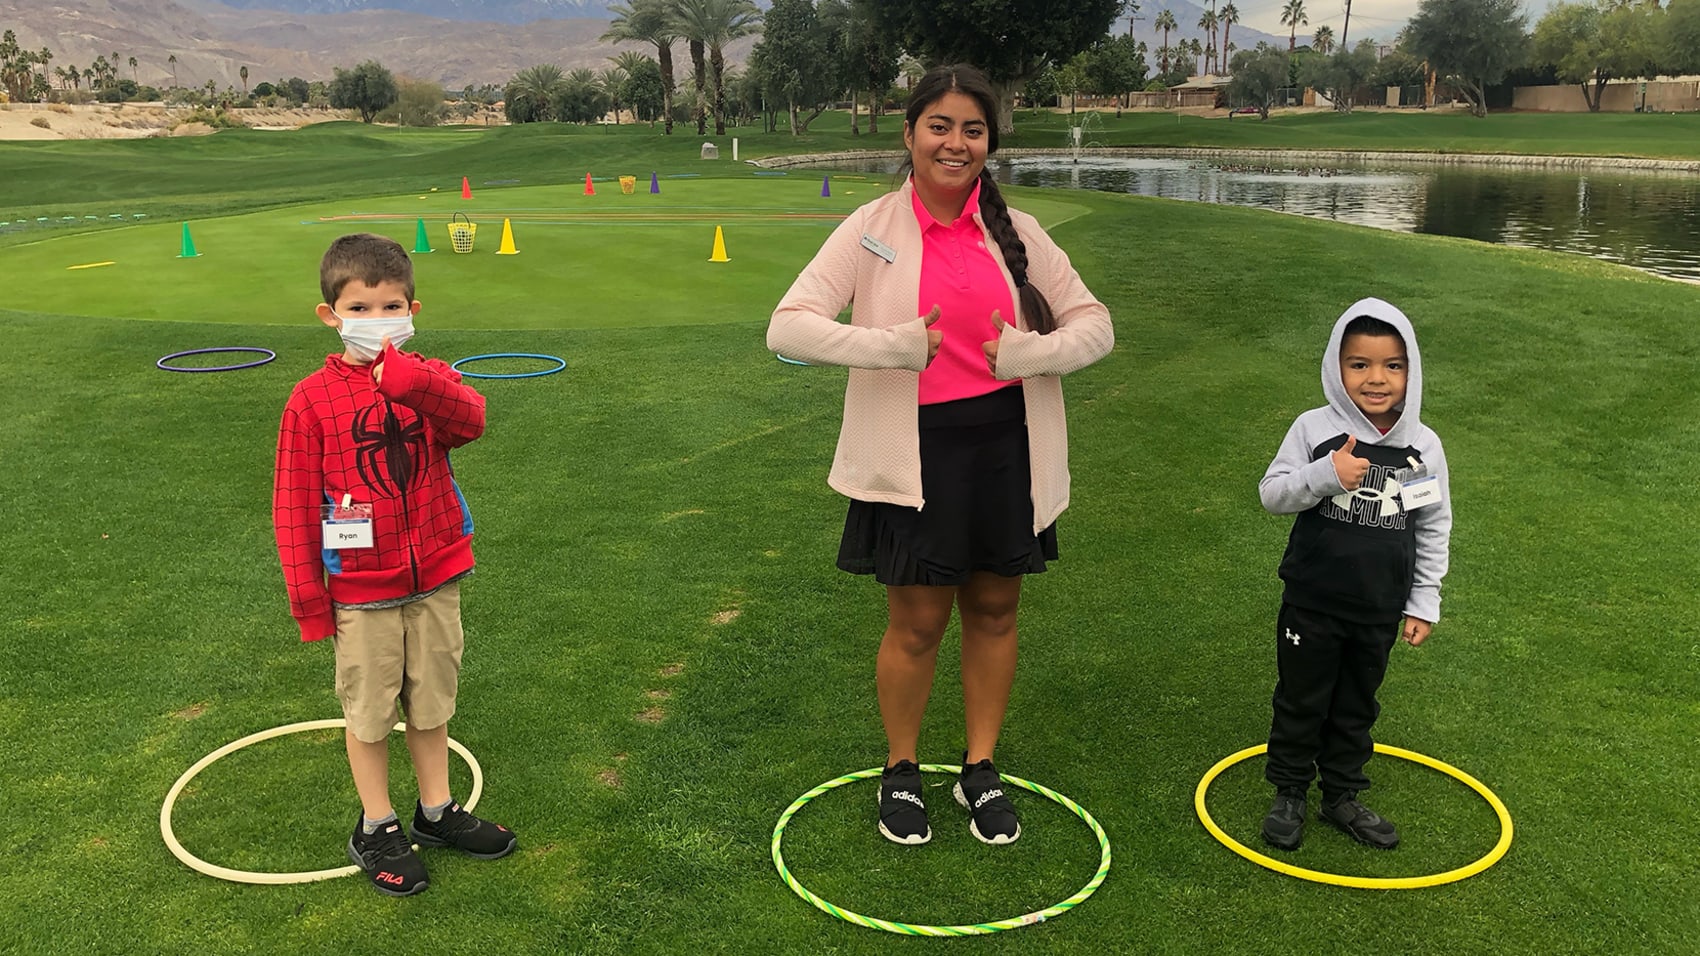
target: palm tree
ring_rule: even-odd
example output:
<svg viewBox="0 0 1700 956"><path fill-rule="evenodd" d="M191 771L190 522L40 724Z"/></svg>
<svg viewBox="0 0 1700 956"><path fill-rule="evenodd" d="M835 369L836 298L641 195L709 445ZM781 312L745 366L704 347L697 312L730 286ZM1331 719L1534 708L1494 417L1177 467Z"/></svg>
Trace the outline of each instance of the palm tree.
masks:
<svg viewBox="0 0 1700 956"><path fill-rule="evenodd" d="M631 0L629 5L612 4L607 9L616 16L610 29L599 38L605 41L639 41L653 44L657 50L657 61L662 75L664 131L669 136L673 128L672 106L675 86L671 44L679 38L668 12L667 0Z"/></svg>
<svg viewBox="0 0 1700 956"><path fill-rule="evenodd" d="M1215 52L1215 34L1217 26L1217 15L1212 11L1206 11L1200 16L1197 26L1203 31L1208 42L1206 49L1205 65L1206 71L1213 61Z"/></svg>
<svg viewBox="0 0 1700 956"><path fill-rule="evenodd" d="M726 43L752 33L760 22L761 12L748 0L677 0L675 8L676 23L689 44L698 74L697 80L700 102L703 96L702 83L711 78L714 86L712 104L715 120L716 135L725 135L724 62L723 48ZM704 76L701 52L706 45L711 73ZM706 132L706 111L699 111L699 135Z"/></svg>
<svg viewBox="0 0 1700 956"><path fill-rule="evenodd" d="M1332 51L1335 45L1331 27L1323 25L1314 34L1312 46L1316 51L1325 55Z"/></svg>
<svg viewBox="0 0 1700 956"><path fill-rule="evenodd" d="M1164 74L1169 73L1169 55L1170 47L1168 42L1169 32L1179 27L1172 11L1165 9L1159 14L1154 22L1154 27L1163 31L1163 44L1161 48L1161 69Z"/></svg>
<svg viewBox="0 0 1700 956"><path fill-rule="evenodd" d="M1218 15L1222 28L1222 35L1221 54L1218 62L1226 73L1229 55L1232 48L1229 42L1229 35L1232 24L1239 22L1239 12L1231 0L1221 10Z"/></svg>
<svg viewBox="0 0 1700 956"><path fill-rule="evenodd" d="M248 97L248 87L249 71L248 66L244 65L239 68L239 75L244 87L244 98Z"/></svg>
<svg viewBox="0 0 1700 956"><path fill-rule="evenodd" d="M172 85L175 89L178 84L176 70L178 59L174 53L168 57L168 64L172 73Z"/></svg>
<svg viewBox="0 0 1700 956"><path fill-rule="evenodd" d="M520 71L507 85L504 92L509 116L521 122L544 121L554 117L555 102L566 87L566 80L560 68L551 64L541 64Z"/></svg>
<svg viewBox="0 0 1700 956"><path fill-rule="evenodd" d="M706 37L709 15L708 6L711 0L671 0L669 9L673 26L678 35L686 40L693 67L692 80L696 95L693 109L696 119L698 136L706 135L707 107L708 102L705 91L707 77L706 50Z"/></svg>
<svg viewBox="0 0 1700 956"><path fill-rule="evenodd" d="M628 71L618 66L603 69L598 75L597 85L602 92L611 101L615 118L615 125L619 125L623 93L623 89L630 76Z"/></svg>
<svg viewBox="0 0 1700 956"><path fill-rule="evenodd" d="M137 71L138 63L137 58L133 56L128 58L128 65L130 65L132 69L132 79L139 87L139 75Z"/></svg>
<svg viewBox="0 0 1700 956"><path fill-rule="evenodd" d="M1281 24L1290 25L1290 34L1289 53L1293 52L1296 42L1296 30L1298 26L1308 24L1308 17L1304 8L1304 0L1288 0L1281 16Z"/></svg>

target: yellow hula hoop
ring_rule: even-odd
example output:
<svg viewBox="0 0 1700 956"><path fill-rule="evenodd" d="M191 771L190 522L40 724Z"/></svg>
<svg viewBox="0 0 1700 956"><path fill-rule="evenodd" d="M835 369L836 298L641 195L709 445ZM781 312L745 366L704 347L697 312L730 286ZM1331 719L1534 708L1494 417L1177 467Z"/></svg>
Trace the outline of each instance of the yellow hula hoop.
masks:
<svg viewBox="0 0 1700 956"><path fill-rule="evenodd" d="M1212 819L1206 807L1206 797L1209 786L1220 773L1239 762L1267 751L1267 744L1246 748L1219 761L1202 778L1195 792L1195 811L1206 829L1221 843L1237 854L1265 868L1287 875L1319 883L1365 889L1418 889L1459 881L1481 872L1494 865L1506 854L1513 839L1514 827L1507 808L1493 792L1469 774L1442 761L1405 749L1377 743L1374 752L1411 761L1439 771L1460 781L1475 791L1492 807L1500 822L1501 832L1498 842L1485 856L1463 867L1428 876L1389 878L1360 877L1327 873L1291 865L1248 848L1225 833Z"/></svg>
<svg viewBox="0 0 1700 956"><path fill-rule="evenodd" d="M223 746L202 758L180 777L168 792L160 813L160 830L165 843L175 857L197 872L231 882L264 885L281 885L305 883L337 878L361 872L358 867L351 865L314 871L290 872L262 872L237 870L206 862L186 850L176 838L171 822L175 801L186 785L208 766L231 753L256 743L282 736L316 730L345 728L346 722L342 717L294 723L258 732ZM473 783L469 797L462 805L468 811L472 810L481 795L483 783L481 767L473 756L462 744L451 737L447 740L448 747L464 759L472 772ZM392 730L403 731L407 727L404 723L397 723Z"/></svg>

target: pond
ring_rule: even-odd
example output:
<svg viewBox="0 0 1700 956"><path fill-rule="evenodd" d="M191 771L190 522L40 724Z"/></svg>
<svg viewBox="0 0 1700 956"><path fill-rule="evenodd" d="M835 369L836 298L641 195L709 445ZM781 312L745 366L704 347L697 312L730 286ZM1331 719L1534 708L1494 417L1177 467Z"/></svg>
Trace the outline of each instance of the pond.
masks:
<svg viewBox="0 0 1700 956"><path fill-rule="evenodd" d="M1184 200L1248 206L1398 231L1441 235L1582 254L1677 278L1700 282L1700 177L1692 173L1607 169L1536 170L1488 165L1428 165L1381 163L1284 163L1241 154L1217 159L1122 156L1021 156L992 163L998 182L1035 186L1094 189ZM895 173L897 159L817 164L868 172Z"/></svg>

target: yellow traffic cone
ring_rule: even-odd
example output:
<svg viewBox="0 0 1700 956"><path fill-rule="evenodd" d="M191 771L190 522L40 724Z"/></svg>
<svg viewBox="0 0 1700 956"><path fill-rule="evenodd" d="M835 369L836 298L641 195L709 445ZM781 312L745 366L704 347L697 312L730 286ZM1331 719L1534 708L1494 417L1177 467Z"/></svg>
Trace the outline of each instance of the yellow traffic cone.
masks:
<svg viewBox="0 0 1700 956"><path fill-rule="evenodd" d="M520 253L516 247L509 218L504 218L503 229L498 255L515 255Z"/></svg>
<svg viewBox="0 0 1700 956"><path fill-rule="evenodd" d="M729 262L730 260L727 254L724 241L722 227L717 225L715 231L713 247L712 253L709 261L714 262Z"/></svg>

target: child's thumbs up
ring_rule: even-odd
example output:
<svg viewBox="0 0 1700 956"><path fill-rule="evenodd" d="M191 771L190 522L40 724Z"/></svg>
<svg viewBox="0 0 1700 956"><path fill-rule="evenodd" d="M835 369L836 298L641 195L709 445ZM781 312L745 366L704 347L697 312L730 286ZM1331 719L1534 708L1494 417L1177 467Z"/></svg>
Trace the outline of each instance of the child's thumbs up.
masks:
<svg viewBox="0 0 1700 956"><path fill-rule="evenodd" d="M1357 439L1349 435L1345 443L1330 456L1341 487L1348 492L1355 491L1361 484L1370 466L1370 462L1353 454Z"/></svg>

